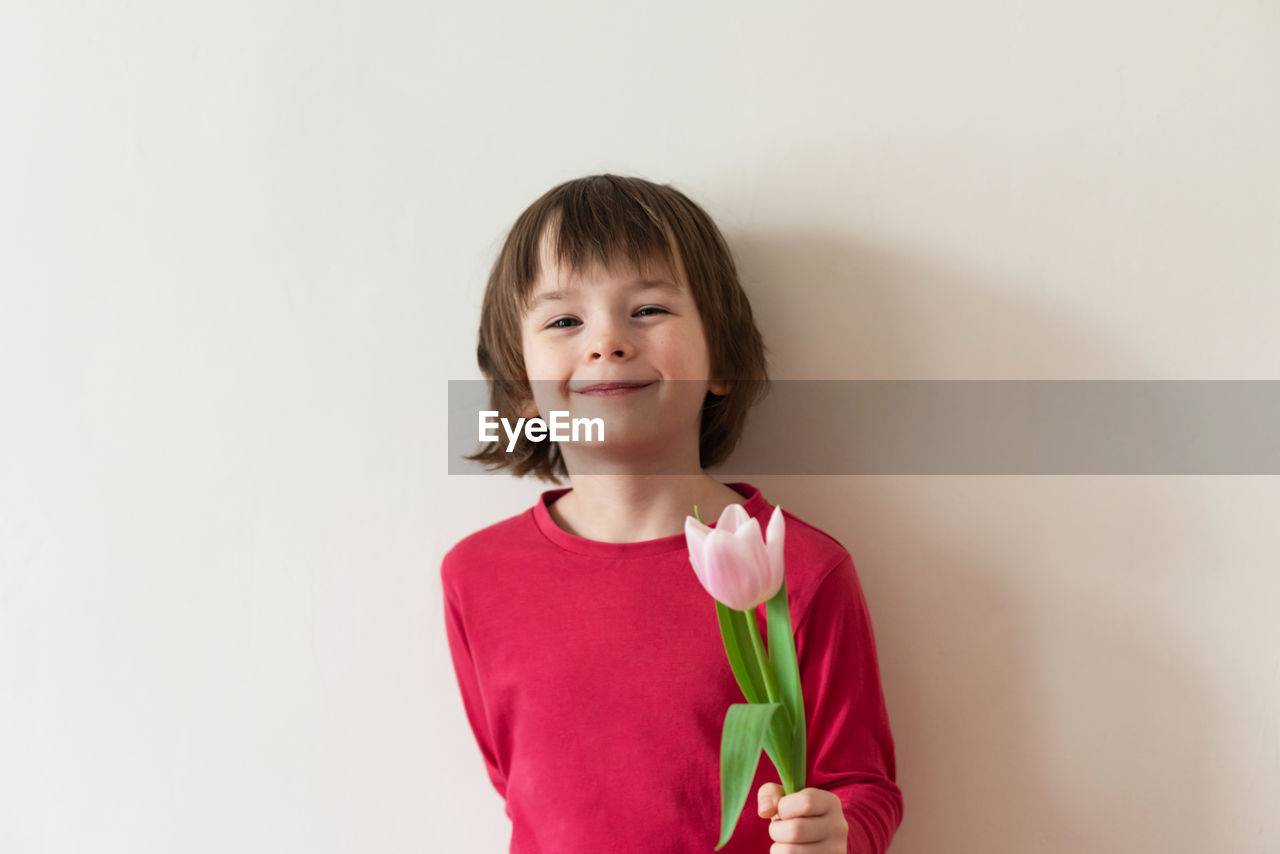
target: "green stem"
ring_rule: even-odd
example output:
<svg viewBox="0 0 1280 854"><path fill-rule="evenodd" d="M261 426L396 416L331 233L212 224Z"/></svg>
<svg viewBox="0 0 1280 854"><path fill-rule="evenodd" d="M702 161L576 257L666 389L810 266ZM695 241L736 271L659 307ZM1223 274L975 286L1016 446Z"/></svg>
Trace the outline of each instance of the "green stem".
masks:
<svg viewBox="0 0 1280 854"><path fill-rule="evenodd" d="M767 697L770 702L781 702L772 670L760 634L754 610L744 612L748 615L749 632L755 652L765 680Z"/></svg>
<svg viewBox="0 0 1280 854"><path fill-rule="evenodd" d="M782 702L770 662L762 641L753 610L742 612L747 615L749 627L748 632L765 681L767 698L771 702ZM785 795L793 793L797 790L790 766L790 752L788 748L790 741L785 727L776 716L771 729L774 733L778 756L780 761L776 763Z"/></svg>

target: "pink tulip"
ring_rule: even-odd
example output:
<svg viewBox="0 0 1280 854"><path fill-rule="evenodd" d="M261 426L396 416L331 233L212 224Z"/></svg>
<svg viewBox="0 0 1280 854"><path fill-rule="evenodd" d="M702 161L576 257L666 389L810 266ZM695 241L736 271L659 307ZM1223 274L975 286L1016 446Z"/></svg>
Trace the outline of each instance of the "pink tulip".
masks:
<svg viewBox="0 0 1280 854"><path fill-rule="evenodd" d="M748 515L741 504L730 504L724 509L714 529L691 517L687 517L685 530L690 559L697 578L711 596L730 608L743 611L752 610L778 593L784 580L783 546L785 533L783 516L780 507L775 506L767 528L767 541L762 537L758 521Z"/></svg>

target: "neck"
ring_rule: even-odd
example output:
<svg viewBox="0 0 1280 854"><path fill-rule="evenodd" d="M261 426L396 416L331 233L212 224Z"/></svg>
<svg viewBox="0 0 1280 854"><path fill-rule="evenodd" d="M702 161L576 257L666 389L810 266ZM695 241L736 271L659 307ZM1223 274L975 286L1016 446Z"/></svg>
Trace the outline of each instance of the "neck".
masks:
<svg viewBox="0 0 1280 854"><path fill-rule="evenodd" d="M635 542L683 534L686 516L693 516L695 504L704 522L714 523L725 506L746 500L734 490L699 470L696 474L678 475L599 474L571 476L572 490L550 505L552 516L561 528L574 535L603 542Z"/></svg>

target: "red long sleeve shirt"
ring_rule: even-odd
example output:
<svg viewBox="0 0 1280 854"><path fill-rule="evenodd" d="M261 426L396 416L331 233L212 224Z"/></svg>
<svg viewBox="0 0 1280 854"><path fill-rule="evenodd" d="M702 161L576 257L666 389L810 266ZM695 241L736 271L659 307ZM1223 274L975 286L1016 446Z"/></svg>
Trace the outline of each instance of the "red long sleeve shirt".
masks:
<svg viewBox="0 0 1280 854"><path fill-rule="evenodd" d="M511 854L594 854L612 852L712 852L719 837L721 801L719 771L721 732L728 706L745 701L728 663L713 601L699 583L689 561L684 534L632 543L607 543L573 536L557 526L546 507L569 490L544 491L533 508L463 538L445 555L441 570L447 635L463 704L492 783L503 797L512 826ZM786 512L785 571L807 723L807 785L836 793L849 825L849 853L882 854L902 821L903 799L895 780L894 746L882 694L871 621L851 557L837 540ZM723 854L765 854L770 848L769 821L756 813L756 791L779 776L763 752L747 802ZM747 512L765 528L772 508L756 487L733 482ZM762 633L766 625L764 604L755 614Z"/></svg>

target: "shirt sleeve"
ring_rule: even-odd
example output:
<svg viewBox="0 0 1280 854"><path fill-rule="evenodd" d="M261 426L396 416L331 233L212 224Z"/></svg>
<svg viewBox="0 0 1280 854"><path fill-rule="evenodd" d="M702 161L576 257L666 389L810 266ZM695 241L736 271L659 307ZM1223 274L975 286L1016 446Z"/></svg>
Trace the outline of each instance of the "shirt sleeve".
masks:
<svg viewBox="0 0 1280 854"><path fill-rule="evenodd" d="M885 854L903 816L903 797L896 783L895 752L881 685L870 614L851 558L847 554L820 582L796 629L798 661L806 713L807 786L828 790L839 796L849 828L847 854Z"/></svg>
<svg viewBox="0 0 1280 854"><path fill-rule="evenodd" d="M460 690L466 715L483 758L489 778L501 796L506 799L506 777L499 762L489 726L480 684L460 611L454 600L448 583L446 581L443 594L446 632L455 673Z"/></svg>

